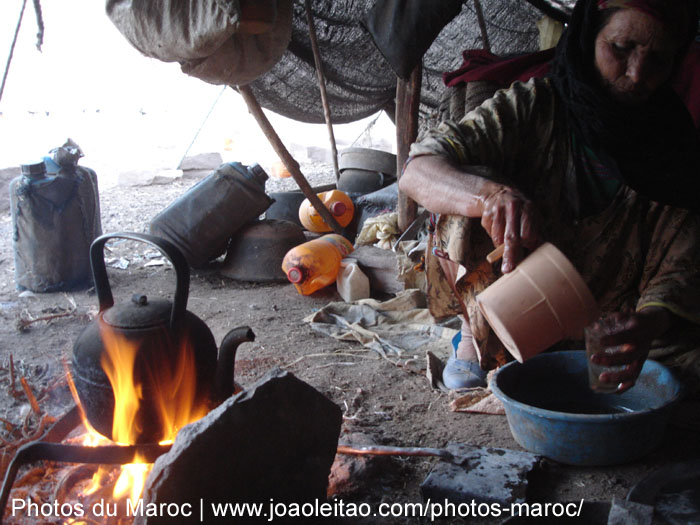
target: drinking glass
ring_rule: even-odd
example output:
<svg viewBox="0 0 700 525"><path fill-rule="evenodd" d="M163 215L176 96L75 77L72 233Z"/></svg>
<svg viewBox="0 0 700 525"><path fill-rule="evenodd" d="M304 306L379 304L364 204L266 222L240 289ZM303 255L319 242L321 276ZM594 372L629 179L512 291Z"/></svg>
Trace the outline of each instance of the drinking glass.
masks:
<svg viewBox="0 0 700 525"><path fill-rule="evenodd" d="M601 343L601 339L606 336L616 332L620 326L618 321L610 317L602 317L595 322L584 329L585 342L589 376L589 385L592 390L599 393L611 393L617 391L619 382L611 383L602 383L600 380L600 375L605 372L618 372L624 369L626 365L618 366L604 366L591 362L591 356L601 351L608 354L612 354L620 351L620 346L604 347Z"/></svg>

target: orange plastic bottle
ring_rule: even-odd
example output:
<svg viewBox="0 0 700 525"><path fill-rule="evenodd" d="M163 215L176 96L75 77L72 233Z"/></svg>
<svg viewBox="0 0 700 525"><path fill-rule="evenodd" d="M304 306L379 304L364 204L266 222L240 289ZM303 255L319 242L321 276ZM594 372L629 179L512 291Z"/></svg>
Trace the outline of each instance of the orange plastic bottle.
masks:
<svg viewBox="0 0 700 525"><path fill-rule="evenodd" d="M303 295L308 295L336 281L340 268L341 260L353 251L353 245L345 238L336 234L328 234L300 245L287 252L282 263L282 268L290 282L294 284L298 292Z"/></svg>
<svg viewBox="0 0 700 525"><path fill-rule="evenodd" d="M317 194L321 201L334 217L341 227L345 227L351 222L354 212L354 206L352 201L347 194L339 190L332 190ZM301 223L307 230L319 233L329 232L333 230L324 220L311 204L308 199L304 199L299 209L299 218Z"/></svg>
<svg viewBox="0 0 700 525"><path fill-rule="evenodd" d="M281 161L273 162L271 172L273 177L278 178L286 178L291 177L291 174L283 162Z"/></svg>

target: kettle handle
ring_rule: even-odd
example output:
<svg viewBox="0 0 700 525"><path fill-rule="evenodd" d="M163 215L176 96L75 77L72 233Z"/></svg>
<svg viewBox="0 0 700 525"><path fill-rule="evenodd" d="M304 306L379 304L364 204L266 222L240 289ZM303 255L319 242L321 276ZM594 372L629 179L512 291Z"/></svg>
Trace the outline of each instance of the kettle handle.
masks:
<svg viewBox="0 0 700 525"><path fill-rule="evenodd" d="M188 263L182 253L168 240L148 234L125 232L117 232L115 233L105 234L95 239L91 245L90 252L90 260L100 313L114 305L114 301L107 274L103 250L107 241L116 238L139 241L149 244L159 249L173 265L176 275L176 286L170 320L170 330L176 330L181 327L184 320L189 292L190 274Z"/></svg>

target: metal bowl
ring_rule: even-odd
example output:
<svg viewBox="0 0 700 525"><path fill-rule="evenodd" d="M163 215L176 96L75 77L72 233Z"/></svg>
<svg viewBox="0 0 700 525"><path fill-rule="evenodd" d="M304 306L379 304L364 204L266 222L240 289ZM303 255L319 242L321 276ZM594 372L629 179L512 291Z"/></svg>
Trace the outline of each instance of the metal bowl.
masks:
<svg viewBox="0 0 700 525"><path fill-rule="evenodd" d="M668 368L655 361L647 360L635 386L622 394L595 394L588 386L587 358L584 351L564 351L540 354L523 363L511 362L497 371L491 384L494 394L503 402L510 430L516 441L527 450L565 464L590 466L619 464L636 460L656 448L663 438L672 407L681 397L682 385Z"/></svg>
<svg viewBox="0 0 700 525"><path fill-rule="evenodd" d="M236 280L252 282L287 282L286 274L282 270L282 262L287 252L300 244L306 242L306 238L301 227L288 221L269 219L264 219L250 223L237 232L230 241L226 256L220 271L222 275Z"/></svg>
<svg viewBox="0 0 700 525"><path fill-rule="evenodd" d="M366 148L349 148L340 152L338 162L340 173L337 183L338 189L347 193L364 195L378 190L390 184L396 180L396 155L388 152Z"/></svg>

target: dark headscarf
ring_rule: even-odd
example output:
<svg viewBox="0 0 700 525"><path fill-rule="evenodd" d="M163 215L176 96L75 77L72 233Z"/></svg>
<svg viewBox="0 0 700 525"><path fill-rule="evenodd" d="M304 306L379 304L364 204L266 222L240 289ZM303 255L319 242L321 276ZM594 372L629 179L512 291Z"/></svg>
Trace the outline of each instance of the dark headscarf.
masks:
<svg viewBox="0 0 700 525"><path fill-rule="evenodd" d="M687 34L675 65L678 65L695 35L698 21L698 0L579 0L575 6L568 26L557 48L550 75L554 86L564 105L572 135L579 191L583 176L602 187L618 180L654 201L700 211L700 140L687 109L668 83L660 88L642 105L629 106L615 100L600 81L594 65L594 43L606 8L632 8L642 10L674 28L675 34ZM583 207L596 212L591 199L583 195Z"/></svg>

